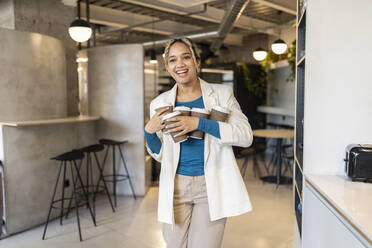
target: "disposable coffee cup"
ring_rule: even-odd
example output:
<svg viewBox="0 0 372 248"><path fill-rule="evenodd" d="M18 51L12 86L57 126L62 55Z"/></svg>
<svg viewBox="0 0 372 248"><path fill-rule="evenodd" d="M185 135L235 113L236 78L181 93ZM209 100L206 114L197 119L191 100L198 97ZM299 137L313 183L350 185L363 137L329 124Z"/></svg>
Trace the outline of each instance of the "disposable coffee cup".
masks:
<svg viewBox="0 0 372 248"><path fill-rule="evenodd" d="M200 108L192 108L191 111L191 116L195 116L196 117L208 119L210 114L210 112L208 110ZM192 138L199 139L203 139L204 137L204 132L203 132L199 130L195 130L191 132L190 131L189 136Z"/></svg>
<svg viewBox="0 0 372 248"><path fill-rule="evenodd" d="M163 105L155 109L156 113L157 112L164 110L166 110L162 113L164 114L167 114L172 113L173 109L173 106L169 104L170 105ZM167 133L167 132L166 128L164 128L162 129L163 133Z"/></svg>
<svg viewBox="0 0 372 248"><path fill-rule="evenodd" d="M165 125L169 125L175 122L173 121L168 120L170 119L177 116L181 115L181 112L177 111L176 111L174 112L173 112L164 116L163 115L163 120L165 124ZM182 142L188 139L188 136L186 135L187 134L176 137L175 136L180 132L172 132L170 133L172 137L172 138L175 143Z"/></svg>
<svg viewBox="0 0 372 248"><path fill-rule="evenodd" d="M174 111L178 111L182 113L180 114L183 116L190 116L191 110L189 107L183 106L178 106L174 108Z"/></svg>
<svg viewBox="0 0 372 248"><path fill-rule="evenodd" d="M171 105L165 105L161 106L155 109L156 113L157 112L167 109L164 113L167 114L172 112L173 110L173 106Z"/></svg>
<svg viewBox="0 0 372 248"><path fill-rule="evenodd" d="M222 122L226 122L228 118L229 114L229 111L225 108L218 106L213 106L210 115L210 119L216 121Z"/></svg>

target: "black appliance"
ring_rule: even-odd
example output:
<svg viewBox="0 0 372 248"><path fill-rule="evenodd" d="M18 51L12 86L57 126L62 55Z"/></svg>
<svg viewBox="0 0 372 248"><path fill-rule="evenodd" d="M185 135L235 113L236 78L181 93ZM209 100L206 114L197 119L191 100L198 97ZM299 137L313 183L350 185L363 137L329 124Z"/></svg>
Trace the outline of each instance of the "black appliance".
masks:
<svg viewBox="0 0 372 248"><path fill-rule="evenodd" d="M351 144L346 147L346 156L344 160L345 162L345 171L348 177L349 177L354 181L372 182L372 144Z"/></svg>

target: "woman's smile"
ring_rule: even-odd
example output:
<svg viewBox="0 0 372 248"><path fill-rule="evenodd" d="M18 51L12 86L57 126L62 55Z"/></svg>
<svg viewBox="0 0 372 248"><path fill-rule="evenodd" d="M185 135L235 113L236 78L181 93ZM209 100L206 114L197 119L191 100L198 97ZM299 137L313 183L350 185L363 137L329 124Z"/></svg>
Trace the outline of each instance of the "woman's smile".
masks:
<svg viewBox="0 0 372 248"><path fill-rule="evenodd" d="M175 80L179 83L184 84L188 84L192 82L197 80L197 68L199 65L194 60L191 52L189 48L184 44L180 42L176 42L178 43L173 44L169 51L169 55L168 59L167 68L168 71Z"/></svg>

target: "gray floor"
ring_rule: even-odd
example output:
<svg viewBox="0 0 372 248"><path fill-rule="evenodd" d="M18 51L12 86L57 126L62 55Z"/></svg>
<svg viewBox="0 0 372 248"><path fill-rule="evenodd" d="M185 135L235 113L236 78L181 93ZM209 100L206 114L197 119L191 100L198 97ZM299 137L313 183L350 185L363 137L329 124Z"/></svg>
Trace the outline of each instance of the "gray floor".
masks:
<svg viewBox="0 0 372 248"><path fill-rule="evenodd" d="M56 220L49 225L46 240L41 241L43 226L12 236L0 241L0 248L21 248L26 247L45 248L49 247L58 248L66 247L73 248L103 248L123 247L128 248L155 248L166 247L162 239L161 224L157 222L156 217L158 187L152 187L144 198L135 200L129 197L119 197L117 212L113 214L109 205L104 198L99 199L97 206L97 227L93 227L88 210L81 207L83 242L79 242L76 221L73 214L62 227ZM223 242L223 248L239 248L243 247L254 248L286 248L293 247L293 234L292 186L282 184L277 190L275 185L264 183L254 177L251 169L249 166L245 179L247 188L251 198L254 210L248 214L228 219Z"/></svg>

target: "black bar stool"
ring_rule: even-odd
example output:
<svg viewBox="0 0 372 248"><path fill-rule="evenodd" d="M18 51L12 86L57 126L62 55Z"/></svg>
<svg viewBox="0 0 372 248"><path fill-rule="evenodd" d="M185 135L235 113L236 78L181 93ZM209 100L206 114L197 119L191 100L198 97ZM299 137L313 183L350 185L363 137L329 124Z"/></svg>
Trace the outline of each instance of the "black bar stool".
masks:
<svg viewBox="0 0 372 248"><path fill-rule="evenodd" d="M136 199L135 191L134 190L130 176L128 171L124 157L120 146L129 142L127 140L123 141L117 141L109 139L101 139L100 138L99 143L106 146L106 151L104 157L102 170L104 169L106 162L106 161L110 147L112 148L112 164L113 174L107 175L102 174L98 181L97 186L99 185L101 180L105 181L106 182L112 182L113 184L113 190L115 208L117 205L117 199L116 188L117 182L128 180L130 185L131 189L134 199ZM122 174L117 174L116 169L116 158L115 147L117 147L119 151L122 163L126 172L126 175Z"/></svg>
<svg viewBox="0 0 372 248"><path fill-rule="evenodd" d="M113 212L115 211L108 189L107 185L105 181L103 181L103 186L96 184L94 184L94 180L92 156L94 156L97 168L99 172L99 179L103 172L103 171L97 156L97 152L104 150L104 146L101 144L96 144L81 148L77 150L85 154L86 162L86 184L83 186L86 191L88 196L93 195L92 205L93 209L93 213L96 218L95 204L96 196L100 189L104 191L107 196ZM66 217L67 219L70 210L72 201L70 200ZM76 188L77 192L81 191L82 187ZM81 170L82 163L81 163L78 169ZM75 183L77 178L75 176Z"/></svg>
<svg viewBox="0 0 372 248"><path fill-rule="evenodd" d="M44 241L52 209L57 209L61 210L60 217L60 225L62 225L64 211L69 209L64 207L64 201L70 200L74 200L75 204L77 219L79 234L80 241L82 241L80 222L76 189L77 188L74 173L74 169L75 171L77 180L79 181L80 185L84 185L83 184L76 161L80 159L80 166L85 155L80 151L74 151L65 153L50 159L60 161L59 171L57 177L51 202L49 209L47 220L45 225L44 232L42 238ZM73 195L69 198L65 198L65 188L69 186L66 182L66 170L69 165L70 169L70 174L73 187ZM62 194L60 199L55 199L55 197L60 177L62 171L63 167L63 179L61 183L62 185ZM94 224L96 227L96 222L91 208L88 200L88 196L83 186L82 188L83 195L87 203L88 208L90 212ZM55 203L60 203L61 207L57 207Z"/></svg>

